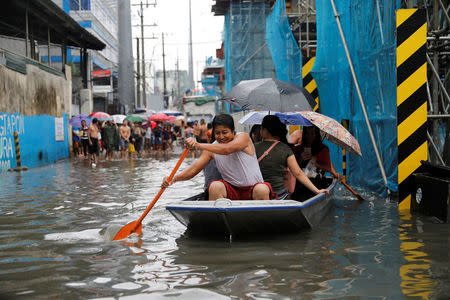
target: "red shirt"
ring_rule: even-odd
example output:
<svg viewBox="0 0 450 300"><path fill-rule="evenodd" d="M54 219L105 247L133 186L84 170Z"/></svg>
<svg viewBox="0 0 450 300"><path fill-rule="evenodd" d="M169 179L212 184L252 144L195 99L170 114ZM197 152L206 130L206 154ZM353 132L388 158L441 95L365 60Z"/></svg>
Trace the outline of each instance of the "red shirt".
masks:
<svg viewBox="0 0 450 300"><path fill-rule="evenodd" d="M330 156L328 147L324 145L323 144L323 148L315 155L314 155L316 158L316 162L321 165L328 166L332 165L331 164ZM304 151L304 147L301 145L294 147L294 153L297 160L297 161L301 167L305 167L308 161L301 161L301 155Z"/></svg>

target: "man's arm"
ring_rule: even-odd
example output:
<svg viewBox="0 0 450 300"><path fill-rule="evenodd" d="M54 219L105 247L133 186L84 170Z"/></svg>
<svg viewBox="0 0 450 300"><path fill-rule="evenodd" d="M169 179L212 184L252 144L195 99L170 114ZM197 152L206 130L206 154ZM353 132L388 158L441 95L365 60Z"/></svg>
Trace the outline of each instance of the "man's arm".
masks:
<svg viewBox="0 0 450 300"><path fill-rule="evenodd" d="M172 184L177 181L183 181L188 180L194 177L202 170L206 167L209 162L213 157L211 152L207 151L203 151L199 159L195 161L192 165L174 177L174 178L171 182L167 181L168 176L164 178L161 187L162 187L166 188Z"/></svg>
<svg viewBox="0 0 450 300"><path fill-rule="evenodd" d="M92 144L91 137L92 137L91 134L92 130L91 126L89 126L88 131L88 140L90 144Z"/></svg>
<svg viewBox="0 0 450 300"><path fill-rule="evenodd" d="M212 152L217 154L226 155L239 151L243 151L248 146L251 141L247 133L242 133L236 136L231 142L224 144L216 144L196 143L198 142L191 143L187 143L199 150L204 150Z"/></svg>

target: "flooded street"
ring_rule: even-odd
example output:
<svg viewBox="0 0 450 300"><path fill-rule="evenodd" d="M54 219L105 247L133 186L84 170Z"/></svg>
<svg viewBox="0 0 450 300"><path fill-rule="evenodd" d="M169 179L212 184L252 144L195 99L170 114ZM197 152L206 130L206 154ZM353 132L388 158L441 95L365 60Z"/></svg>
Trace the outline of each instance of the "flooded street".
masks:
<svg viewBox="0 0 450 300"><path fill-rule="evenodd" d="M19 173L0 173L0 298L57 299L99 298L156 299L166 296L185 299L219 299L223 298L258 299L284 299L385 298L389 299L416 298L444 299L450 294L449 264L449 227L430 218L398 214L397 206L382 199L372 199L359 204L346 192L339 188L334 207L319 228L292 235L229 242L220 240L194 239L184 235L184 227L165 210L165 206L202 191L204 176L198 176L189 182L178 183L167 189L143 223L143 237L131 243L110 242L104 235L106 228L120 227L138 218L157 193L163 176L168 176L178 159L176 155L169 159L139 159L131 161L100 162L96 169L92 169L85 160L69 160ZM181 166L180 171L194 161L189 158Z"/></svg>

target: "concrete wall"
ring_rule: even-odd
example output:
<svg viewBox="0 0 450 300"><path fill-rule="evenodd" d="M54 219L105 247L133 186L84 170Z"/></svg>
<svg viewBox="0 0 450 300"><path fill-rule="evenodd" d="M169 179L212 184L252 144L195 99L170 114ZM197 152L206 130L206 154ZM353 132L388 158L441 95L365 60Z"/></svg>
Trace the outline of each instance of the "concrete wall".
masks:
<svg viewBox="0 0 450 300"><path fill-rule="evenodd" d="M0 173L16 166L16 159L13 135L15 131L19 133L20 148L23 166L32 167L50 163L69 156L69 148L71 143L69 139L68 120L71 115L71 104L72 91L70 66L66 67L65 77L52 74L41 69L37 66L27 64L27 74L20 73L0 65Z"/></svg>
<svg viewBox="0 0 450 300"><path fill-rule="evenodd" d="M45 71L34 65L27 65L27 75L11 70L0 64L0 112L7 113L19 113L23 115L44 115L44 114L61 117L65 113L71 116L71 101L72 97L71 76L70 66L66 66L65 78L61 76L54 75Z"/></svg>

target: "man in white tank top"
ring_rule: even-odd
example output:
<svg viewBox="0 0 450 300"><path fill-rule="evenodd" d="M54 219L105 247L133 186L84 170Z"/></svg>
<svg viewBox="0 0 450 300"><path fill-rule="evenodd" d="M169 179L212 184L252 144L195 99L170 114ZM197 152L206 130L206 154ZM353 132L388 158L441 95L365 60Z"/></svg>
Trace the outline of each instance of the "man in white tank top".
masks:
<svg viewBox="0 0 450 300"><path fill-rule="evenodd" d="M215 180L208 186L209 200L215 200L221 198L227 198L233 200L268 200L277 197L269 183L265 183L262 176L256 156L255 149L251 140L247 133L241 133L235 134L234 127L234 122L231 116L222 114L215 117L213 121L213 133L217 141L212 144L202 143L198 143L195 138L188 138L186 141L187 146L202 151L201 157L188 168L175 177L173 181L169 183L165 177L162 186L167 187L177 181L182 181L191 179L201 171L208 164L211 159L215 159L217 167L222 176L223 180Z"/></svg>

